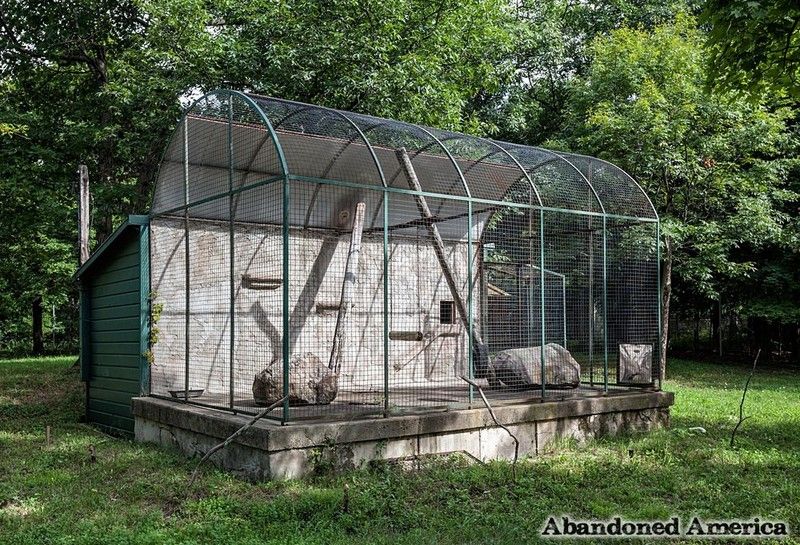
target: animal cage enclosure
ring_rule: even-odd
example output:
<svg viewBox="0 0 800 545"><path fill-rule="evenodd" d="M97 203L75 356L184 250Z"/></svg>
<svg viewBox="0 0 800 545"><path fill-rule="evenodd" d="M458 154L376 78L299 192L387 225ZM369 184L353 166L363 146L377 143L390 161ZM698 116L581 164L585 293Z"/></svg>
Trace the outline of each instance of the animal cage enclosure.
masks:
<svg viewBox="0 0 800 545"><path fill-rule="evenodd" d="M152 322L150 395L244 413L256 413L269 403L285 399L269 416L284 421L313 417L343 418L474 406L475 389L464 378L476 381L493 401L550 400L659 387L659 220L642 187L619 168L598 159L491 140L305 104L229 91L216 91L200 99L185 113L162 159L150 219L150 258Z"/></svg>

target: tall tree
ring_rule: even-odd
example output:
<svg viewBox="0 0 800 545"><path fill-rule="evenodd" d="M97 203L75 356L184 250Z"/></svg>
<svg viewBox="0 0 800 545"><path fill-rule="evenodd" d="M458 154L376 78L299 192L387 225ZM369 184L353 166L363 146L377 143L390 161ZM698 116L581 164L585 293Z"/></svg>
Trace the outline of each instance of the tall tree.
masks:
<svg viewBox="0 0 800 545"><path fill-rule="evenodd" d="M31 302L41 296L47 308L57 305L70 338L74 338L75 294L69 279L76 266L75 170L79 163L88 163L93 181L93 232L98 243L111 233L116 218L131 212L145 210L162 146L180 109L179 97L205 77L208 56L200 53L215 46L205 31L206 12L191 0L149 4L144 1L81 0L76 2L39 0L0 0L0 81L2 85L2 122L24 124L24 136L4 139L0 179L4 197L0 228L7 234L0 242L0 251L9 258L2 265L9 295L2 311L3 347L11 346L30 320Z"/></svg>
<svg viewBox="0 0 800 545"><path fill-rule="evenodd" d="M234 87L252 89L262 93L452 129L482 130L474 112L482 97L496 93L511 76L513 68L508 59L513 43L513 19L505 0L328 0L294 0L287 2L256 0L251 2L228 2L220 8L215 24L221 39L230 45L225 69Z"/></svg>
<svg viewBox="0 0 800 545"><path fill-rule="evenodd" d="M800 99L800 4L786 0L708 0L702 19L710 28L708 64L709 84L716 89L739 93L753 100L770 100L778 104L788 104L796 111L792 123L797 131ZM798 274L800 267L800 224L797 220L800 212L796 201L783 209L793 219L782 232L779 240L757 256L763 265L753 281L733 286L735 311L748 318L752 338L768 357L772 352L772 345L789 346L790 360L800 363L800 294ZM800 182L797 168L789 177L793 193L800 193ZM797 157L796 145L792 156Z"/></svg>
<svg viewBox="0 0 800 545"><path fill-rule="evenodd" d="M75 267L73 250L69 236L72 218L64 203L69 199L70 185L58 182L61 168L57 141L47 142L36 137L40 121L38 113L15 108L8 96L17 92L12 83L0 80L0 118L9 129L0 136L0 228L3 232L0 242L0 254L4 257L0 262L0 349L17 351L31 351L34 322L32 309L36 301L54 304L65 310L69 308L69 278Z"/></svg>
<svg viewBox="0 0 800 545"><path fill-rule="evenodd" d="M783 187L786 172L781 157L791 140L785 124L789 111L774 110L724 94L710 92L705 85L704 39L693 18L681 14L674 24L661 25L654 30L620 29L596 40L591 49L592 63L585 77L575 80L571 116L565 136L570 146L615 162L639 180L653 198L662 217L664 235L662 277L663 292L662 373L665 367L672 276L676 275L700 294L715 298L723 281L751 275L757 266L748 256L735 252L740 247L760 248L779 235L789 219L781 208L784 201L795 197Z"/></svg>
<svg viewBox="0 0 800 545"><path fill-rule="evenodd" d="M563 128L567 117L571 90L570 83L576 77L582 77L591 66L590 47L593 39L625 26L634 28L651 29L658 25L670 22L681 9L692 9L695 2L688 0L643 0L632 2L628 0L612 0L601 2L576 2L568 0L537 1L523 0L516 2L516 42L510 59L515 70L513 83L503 88L501 93L486 97L482 104L483 114L489 124L494 125L496 137L531 144L539 144L558 135Z"/></svg>
<svg viewBox="0 0 800 545"><path fill-rule="evenodd" d="M145 209L164 139L169 133L180 106L178 99L192 87L214 79L213 62L216 57L215 43L205 30L206 12L194 2L183 0L168 3L107 0L83 0L76 2L41 0L0 0L0 76L13 83L13 90L5 96L17 109L37 113L37 124L30 124L29 139L42 143L58 154L61 183L71 183L75 166L80 162L88 164L93 178L96 232L99 240L111 233L114 216Z"/></svg>
<svg viewBox="0 0 800 545"><path fill-rule="evenodd" d="M183 107L194 97L216 87L231 87L447 127L482 131L474 106L482 95L497 91L511 70L503 61L512 43L511 20L506 4L500 0L286 1L271 0L203 2L187 0L0 0L0 200L0 231L13 234L0 238L0 253L13 256L1 265L3 274L0 284L0 349L24 331L29 346L32 297L42 295L46 304L56 303L74 316L74 292L70 292L70 276L76 264L75 170L78 163L88 164L92 181L94 243L104 240L124 214L147 211L160 155Z"/></svg>

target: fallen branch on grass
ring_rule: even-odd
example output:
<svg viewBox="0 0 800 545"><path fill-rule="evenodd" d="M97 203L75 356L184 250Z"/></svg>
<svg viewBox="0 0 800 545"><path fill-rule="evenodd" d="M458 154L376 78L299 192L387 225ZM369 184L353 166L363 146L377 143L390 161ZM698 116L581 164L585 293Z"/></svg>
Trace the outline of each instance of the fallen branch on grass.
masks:
<svg viewBox="0 0 800 545"><path fill-rule="evenodd" d="M514 458L512 464L512 479L516 482L516 465L518 460L519 442L517 438L506 426L499 422L491 406L482 389L482 387L472 380L462 376L460 377L466 382L477 389L479 394L491 417L497 426L498 426L508 433L515 443Z"/></svg>
<svg viewBox="0 0 800 545"><path fill-rule="evenodd" d="M195 480L202 464L212 455L216 452L228 446L231 442L274 409L283 404L287 397L283 397L261 411L257 414L248 422L227 438L226 440L210 449L200 460L191 477L188 486L191 487Z"/></svg>
<svg viewBox="0 0 800 545"><path fill-rule="evenodd" d="M732 431L730 442L730 448L734 448L736 433L741 425L749 416L744 417L743 410L746 396L750 382L754 374L761 351L759 348L754 360L753 366L745 384L739 409L739 419L736 425Z"/></svg>

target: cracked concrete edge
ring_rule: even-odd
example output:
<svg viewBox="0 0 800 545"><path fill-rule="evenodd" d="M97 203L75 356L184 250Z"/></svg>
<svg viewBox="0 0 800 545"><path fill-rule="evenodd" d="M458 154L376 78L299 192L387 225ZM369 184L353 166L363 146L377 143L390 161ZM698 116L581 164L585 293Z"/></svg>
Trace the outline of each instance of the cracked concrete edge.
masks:
<svg viewBox="0 0 800 545"><path fill-rule="evenodd" d="M236 442L270 452L323 446L332 443L350 443L476 430L495 426L487 410L481 409L463 409L434 413L328 422L300 421L287 425L261 420L239 437ZM669 408L674 402L673 392L650 391L544 402L499 406L494 408L499 420L508 425L530 422L540 422L598 414ZM132 411L135 417L225 440L252 417L151 397L140 397L132 399Z"/></svg>

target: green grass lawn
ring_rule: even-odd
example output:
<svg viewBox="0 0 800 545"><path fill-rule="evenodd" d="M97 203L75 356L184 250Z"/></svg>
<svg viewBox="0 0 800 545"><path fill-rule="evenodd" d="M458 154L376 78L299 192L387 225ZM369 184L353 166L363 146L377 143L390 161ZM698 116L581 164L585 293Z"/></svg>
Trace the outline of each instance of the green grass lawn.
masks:
<svg viewBox="0 0 800 545"><path fill-rule="evenodd" d="M208 468L189 490L186 484L195 462L159 448L111 438L80 422L82 391L72 357L34 360L0 360L0 543L295 543L535 543L546 515L567 513L580 518L606 518L617 515L637 519L699 516L707 519L760 517L784 520L800 532L800 381L797 372L759 369L751 385L745 411L753 416L742 425L735 450L728 448L730 431L734 424L747 368L674 360L670 364L671 379L665 386L676 393L671 429L644 435L602 440L581 448L565 443L556 453L521 462L516 483L510 482L510 466L504 462L464 467L461 462L443 461L416 473L385 467L338 476L283 483L249 484ZM349 485L349 510L342 512L344 486ZM89 446L96 447L97 463L89 463ZM45 427L52 427L52 444L46 446ZM701 425L707 433L696 435L688 430Z"/></svg>

